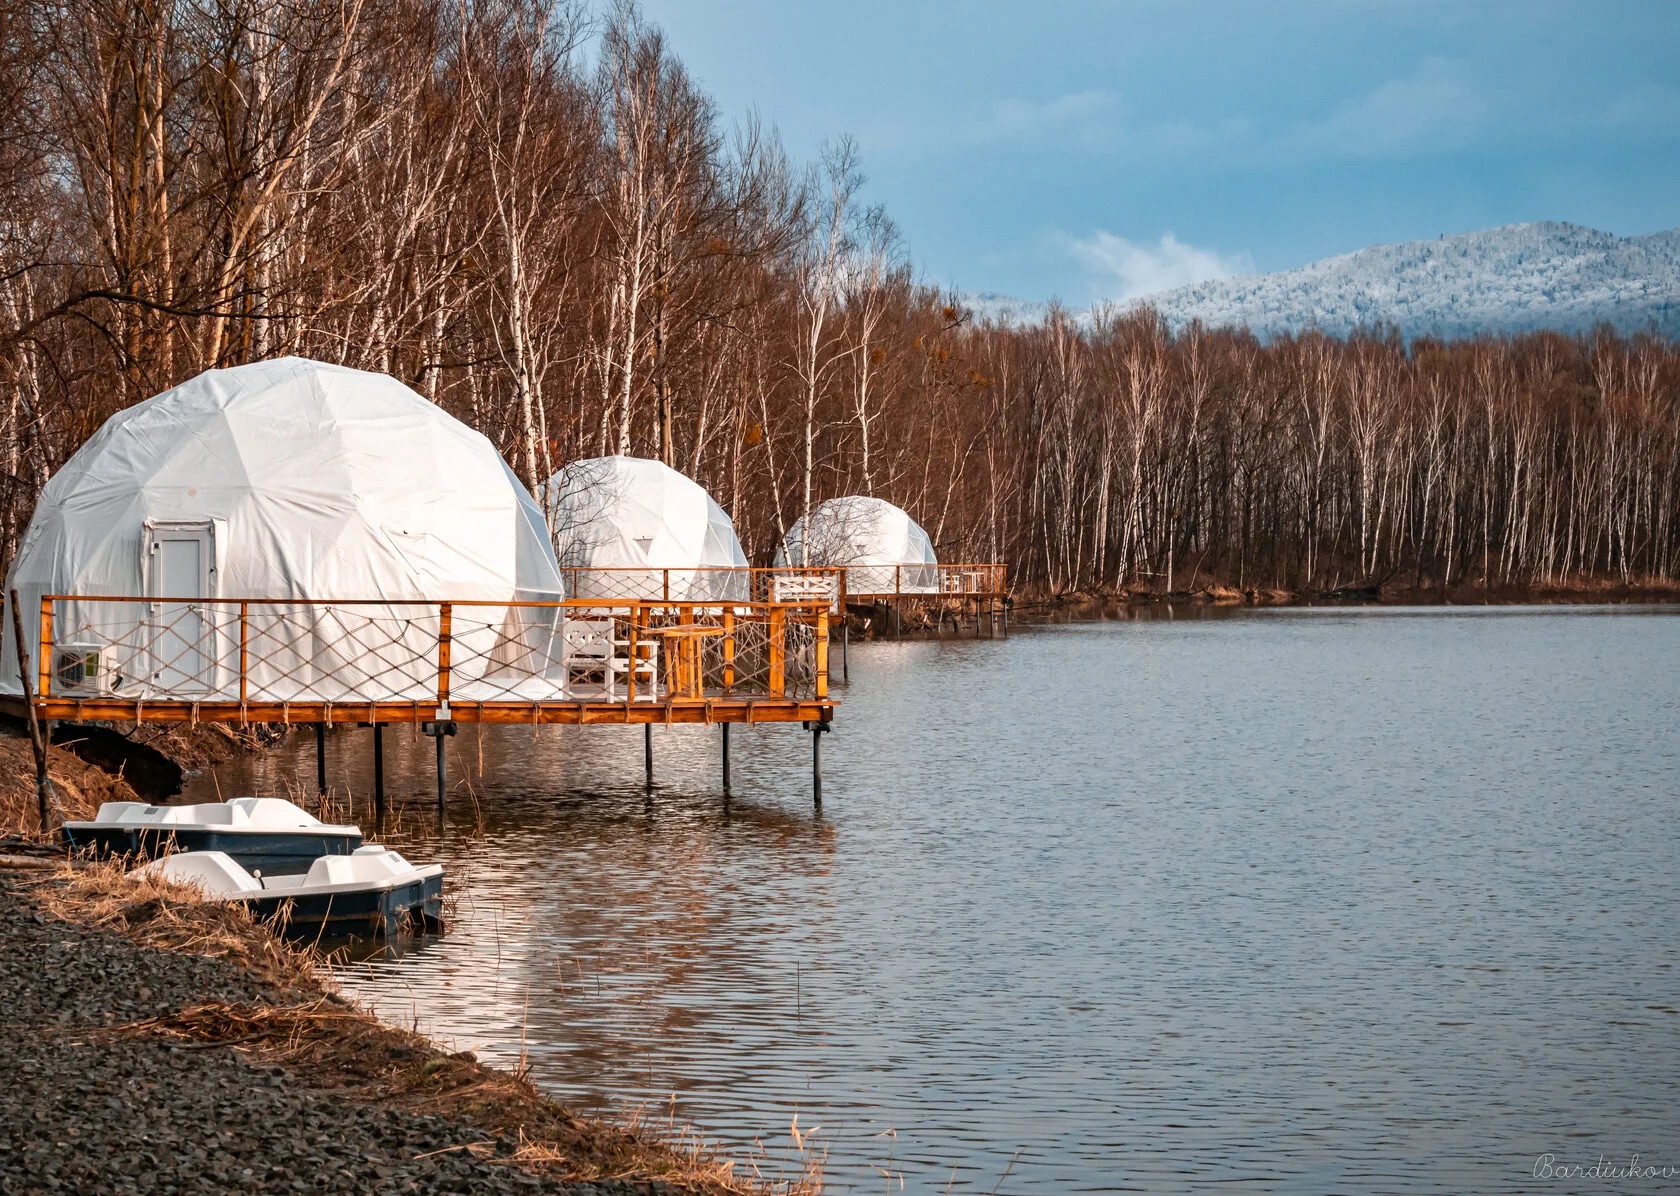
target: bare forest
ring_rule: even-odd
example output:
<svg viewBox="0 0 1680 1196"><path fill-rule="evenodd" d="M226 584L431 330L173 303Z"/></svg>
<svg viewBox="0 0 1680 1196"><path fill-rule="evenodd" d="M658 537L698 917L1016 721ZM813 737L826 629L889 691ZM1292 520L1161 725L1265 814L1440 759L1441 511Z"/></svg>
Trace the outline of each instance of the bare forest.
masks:
<svg viewBox="0 0 1680 1196"><path fill-rule="evenodd" d="M1508 588L1671 583L1680 575L1680 351L1658 338L1532 336L1446 344L1387 337L1257 339L1235 331L1169 330L1147 310L1012 329L976 324L955 299L917 281L903 233L863 198L859 151L841 140L812 163L794 163L765 125L726 121L658 31L626 4L609 11L522 0L0 0L0 559L10 560L42 484L114 412L207 369L288 353L391 373L488 436L533 490L568 460L620 452L658 458L701 481L734 518L750 558L766 562L783 528L826 497L869 492L909 509L948 561L1006 560L1016 585L1043 591L1335 590L1376 585Z"/></svg>

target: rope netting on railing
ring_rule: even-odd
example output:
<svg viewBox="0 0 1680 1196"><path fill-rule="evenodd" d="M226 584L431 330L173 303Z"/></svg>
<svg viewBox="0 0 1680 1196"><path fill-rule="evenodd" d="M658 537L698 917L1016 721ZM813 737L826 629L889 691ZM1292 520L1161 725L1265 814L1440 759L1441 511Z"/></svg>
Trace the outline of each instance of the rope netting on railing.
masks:
<svg viewBox="0 0 1680 1196"><path fill-rule="evenodd" d="M593 601L630 600L652 602L700 603L791 602L828 599L837 611L843 594L844 569L815 567L748 568L707 567L676 569L641 567L573 567L560 570L568 595L575 599Z"/></svg>
<svg viewBox="0 0 1680 1196"><path fill-rule="evenodd" d="M672 602L775 602L827 600L837 612L847 599L874 600L889 597L923 598L941 595L956 598L1000 598L1006 591L1006 567L999 563L973 564L866 564L761 568L568 568L562 570L568 593L579 599Z"/></svg>
<svg viewBox="0 0 1680 1196"><path fill-rule="evenodd" d="M986 563L982 564L923 564L851 565L844 568L846 593L850 600L869 601L892 598L929 598L941 596L964 599L1000 598L1006 593L1006 568L1003 564Z"/></svg>
<svg viewBox="0 0 1680 1196"><path fill-rule="evenodd" d="M830 611L824 602L785 603L595 602L572 600L564 603L410 602L186 601L59 596L41 602L42 695L247 703L623 702L757 698L805 700L827 697L826 652Z"/></svg>

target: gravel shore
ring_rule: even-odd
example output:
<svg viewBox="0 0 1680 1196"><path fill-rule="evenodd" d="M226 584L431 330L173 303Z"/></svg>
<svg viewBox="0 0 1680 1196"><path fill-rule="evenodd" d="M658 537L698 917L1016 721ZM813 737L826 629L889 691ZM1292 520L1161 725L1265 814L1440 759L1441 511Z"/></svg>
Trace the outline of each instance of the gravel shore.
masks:
<svg viewBox="0 0 1680 1196"><path fill-rule="evenodd" d="M657 1180L569 1180L511 1161L525 1126L507 1132L508 1114L468 1118L419 1112L368 1095L401 1086L381 1072L379 1090L368 1086L377 1071L443 1078L462 1072L463 1091L495 1091L518 1082L459 1056L446 1056L423 1040L381 1027L317 989L266 977L231 960L140 945L127 935L66 920L51 912L49 870L0 867L0 1057L6 1060L0 1090L0 1193L95 1191L115 1193L260 1191L265 1192L541 1193L610 1194L732 1189ZM213 1008L280 1017L325 1008L360 1032L354 1065L333 1061L330 1040L310 1055L299 1049L295 1030L285 1046L310 1065L278 1066L276 1049L249 1034L227 1040L168 1031ZM534 1094L516 1099L555 1124L579 1125L561 1110L540 1108ZM603 1137L618 1143L623 1133L604 1129Z"/></svg>

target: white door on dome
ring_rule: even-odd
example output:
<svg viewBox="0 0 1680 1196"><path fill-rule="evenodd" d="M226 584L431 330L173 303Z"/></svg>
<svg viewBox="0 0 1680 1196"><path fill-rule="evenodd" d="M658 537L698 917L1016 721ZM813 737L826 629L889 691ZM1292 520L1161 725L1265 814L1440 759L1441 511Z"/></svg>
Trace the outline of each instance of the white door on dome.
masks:
<svg viewBox="0 0 1680 1196"><path fill-rule="evenodd" d="M147 640L150 691L158 697L201 694L214 687L213 614L202 600L214 596L215 565L213 527L208 521L189 523L148 523L144 530L142 563L148 607Z"/></svg>

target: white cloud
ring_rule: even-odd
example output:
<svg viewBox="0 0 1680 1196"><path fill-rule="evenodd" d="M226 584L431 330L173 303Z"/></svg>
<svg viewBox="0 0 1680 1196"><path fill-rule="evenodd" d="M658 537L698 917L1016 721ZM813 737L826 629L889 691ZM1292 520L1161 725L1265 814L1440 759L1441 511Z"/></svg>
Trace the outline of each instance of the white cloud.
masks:
<svg viewBox="0 0 1680 1196"><path fill-rule="evenodd" d="M1279 137L1279 151L1310 155L1370 157L1406 156L1462 147L1481 129L1491 105L1469 82L1459 64L1440 58L1424 59L1410 75L1385 81L1364 94L1344 102L1324 118L1297 125Z"/></svg>
<svg viewBox="0 0 1680 1196"><path fill-rule="evenodd" d="M971 129L971 139L976 141L1032 144L1045 140L1074 140L1088 143L1109 140L1118 133L1122 102L1118 93L1104 89L1090 89L1063 95L1046 101L1007 98L994 101L990 115Z"/></svg>
<svg viewBox="0 0 1680 1196"><path fill-rule="evenodd" d="M1670 135L1680 124L1680 89L1657 84L1645 83L1615 99L1603 111L1602 124L1618 132L1636 133L1655 132Z"/></svg>
<svg viewBox="0 0 1680 1196"><path fill-rule="evenodd" d="M1123 301L1203 281L1255 271L1251 256L1243 251L1229 256L1182 242L1169 230L1155 245L1135 242L1100 229L1088 238L1071 240L1067 247L1072 256L1090 273L1094 293L1108 299Z"/></svg>

